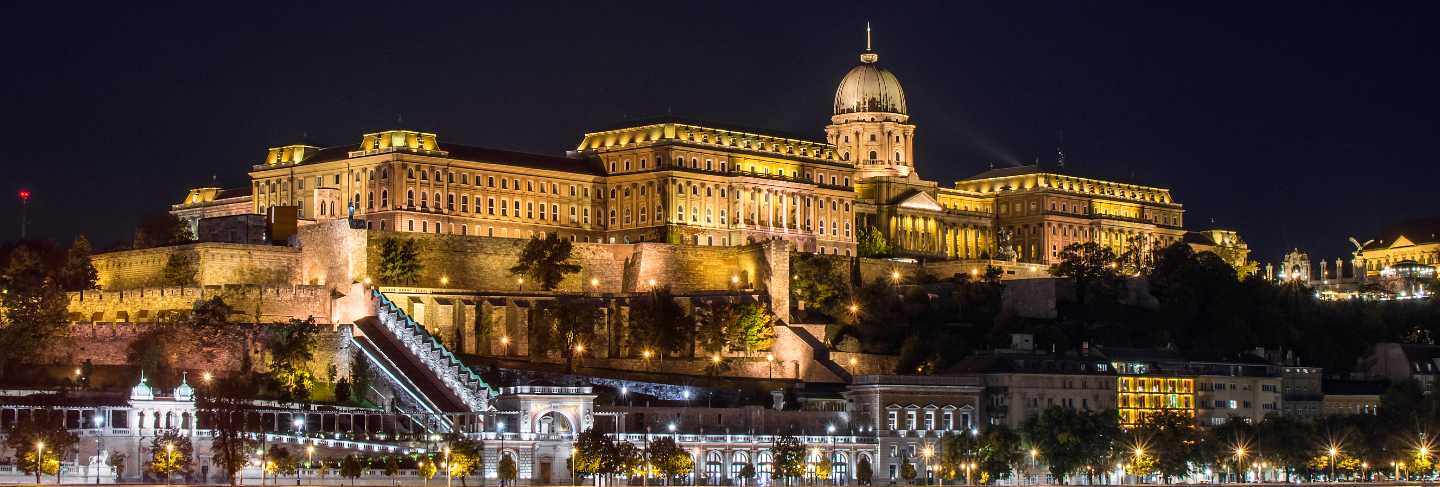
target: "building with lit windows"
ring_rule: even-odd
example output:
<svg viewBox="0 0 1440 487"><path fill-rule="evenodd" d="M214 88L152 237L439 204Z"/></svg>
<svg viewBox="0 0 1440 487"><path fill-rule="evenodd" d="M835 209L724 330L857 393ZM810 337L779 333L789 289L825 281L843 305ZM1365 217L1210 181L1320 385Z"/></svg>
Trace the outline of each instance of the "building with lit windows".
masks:
<svg viewBox="0 0 1440 487"><path fill-rule="evenodd" d="M1183 237L1183 210L1166 189L1078 176L1066 170L1026 166L987 170L949 186L921 178L915 154L916 125L898 76L879 65L879 55L869 47L868 43L857 64L841 78L822 138L677 118L632 121L585 134L578 145L563 156L537 155L452 143L433 133L397 129L364 134L357 143L326 147L299 144L274 147L251 169L248 189L197 188L171 210L198 230L203 219L236 218L236 209L274 221L284 217L273 208L293 206L299 225L344 218L373 230L516 238L551 234L579 241L615 243L662 242L684 245L738 246L765 240L785 240L799 251L853 256L861 229L877 231L900 256L1046 264L1057 262L1060 249L1071 243L1098 242L1121 251L1132 246L1158 247ZM232 223L206 236L222 240L236 234Z"/></svg>

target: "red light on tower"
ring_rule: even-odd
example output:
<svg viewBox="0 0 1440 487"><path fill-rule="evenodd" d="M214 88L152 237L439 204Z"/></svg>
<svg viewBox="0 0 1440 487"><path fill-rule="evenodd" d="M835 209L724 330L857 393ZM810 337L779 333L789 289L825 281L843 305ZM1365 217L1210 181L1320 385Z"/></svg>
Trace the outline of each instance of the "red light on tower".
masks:
<svg viewBox="0 0 1440 487"><path fill-rule="evenodd" d="M21 189L18 194L19 198L23 201L29 201L31 194L28 190Z"/></svg>

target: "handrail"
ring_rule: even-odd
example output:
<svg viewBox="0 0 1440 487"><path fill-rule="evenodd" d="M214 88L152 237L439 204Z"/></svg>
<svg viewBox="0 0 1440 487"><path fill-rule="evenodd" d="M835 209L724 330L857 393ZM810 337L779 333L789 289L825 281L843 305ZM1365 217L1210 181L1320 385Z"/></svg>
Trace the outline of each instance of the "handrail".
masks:
<svg viewBox="0 0 1440 487"><path fill-rule="evenodd" d="M397 305L377 289L372 289L372 298L375 302L380 323L412 354L430 370L434 373L441 383L458 397L471 411L478 412L488 410L488 398L495 392L479 375L461 361L436 337L409 316Z"/></svg>

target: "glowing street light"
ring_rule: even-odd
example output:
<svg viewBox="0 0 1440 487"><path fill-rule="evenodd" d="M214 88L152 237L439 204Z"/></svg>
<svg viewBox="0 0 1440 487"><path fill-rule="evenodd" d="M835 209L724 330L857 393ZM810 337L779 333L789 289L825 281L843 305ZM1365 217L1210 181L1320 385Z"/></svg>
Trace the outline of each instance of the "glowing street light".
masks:
<svg viewBox="0 0 1440 487"><path fill-rule="evenodd" d="M1331 446L1328 450L1330 473L1330 481L1334 483L1335 475L1335 463L1339 450L1336 446Z"/></svg>
<svg viewBox="0 0 1440 487"><path fill-rule="evenodd" d="M36 483L38 486L41 481L40 477L43 463L43 454L45 443L42 441L36 443L36 463L35 467Z"/></svg>

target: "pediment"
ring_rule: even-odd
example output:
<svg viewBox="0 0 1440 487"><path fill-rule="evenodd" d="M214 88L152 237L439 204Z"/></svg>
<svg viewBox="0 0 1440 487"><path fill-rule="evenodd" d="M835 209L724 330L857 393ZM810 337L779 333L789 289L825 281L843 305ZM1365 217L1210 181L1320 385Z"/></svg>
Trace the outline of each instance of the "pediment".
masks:
<svg viewBox="0 0 1440 487"><path fill-rule="evenodd" d="M898 204L899 207L932 211L943 211L943 208L934 197L924 192L915 192L915 193L901 200Z"/></svg>
<svg viewBox="0 0 1440 487"><path fill-rule="evenodd" d="M1389 248L1393 249L1394 248L1412 246L1416 245L1413 242L1403 235L1399 235L1390 245Z"/></svg>

